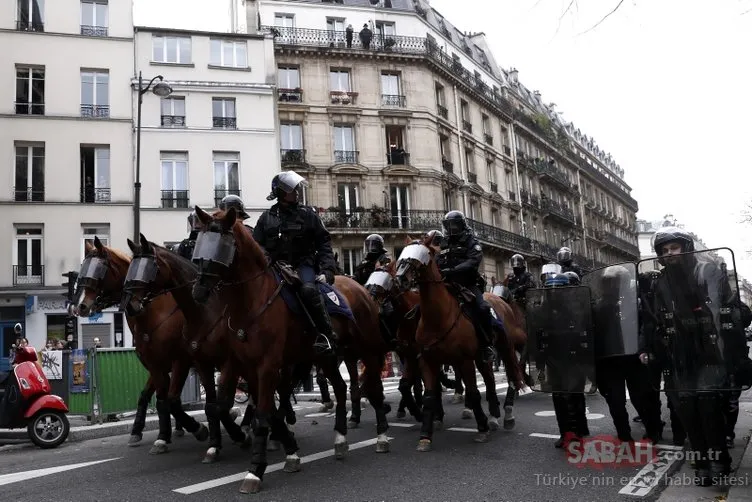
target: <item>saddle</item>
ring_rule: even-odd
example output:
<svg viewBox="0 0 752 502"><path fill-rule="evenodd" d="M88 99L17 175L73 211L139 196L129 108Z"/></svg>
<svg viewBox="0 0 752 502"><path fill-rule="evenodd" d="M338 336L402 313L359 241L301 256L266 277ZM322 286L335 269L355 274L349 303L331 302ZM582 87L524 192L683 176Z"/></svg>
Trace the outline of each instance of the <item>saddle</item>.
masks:
<svg viewBox="0 0 752 502"><path fill-rule="evenodd" d="M302 281L299 276L295 270L289 263L282 261L278 261L273 265L278 272L282 280L289 285L297 289L303 285Z"/></svg>

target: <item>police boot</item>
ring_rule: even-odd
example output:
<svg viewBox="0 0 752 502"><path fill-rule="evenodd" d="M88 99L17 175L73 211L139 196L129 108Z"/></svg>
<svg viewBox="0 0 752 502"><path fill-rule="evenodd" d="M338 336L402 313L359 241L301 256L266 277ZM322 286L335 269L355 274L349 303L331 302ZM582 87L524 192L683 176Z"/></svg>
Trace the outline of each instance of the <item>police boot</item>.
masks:
<svg viewBox="0 0 752 502"><path fill-rule="evenodd" d="M728 403L718 392L702 392L698 397L698 418L705 436L709 452L708 459L709 468L714 478L726 476L730 473L731 460L726 443L725 425L726 419L723 406Z"/></svg>
<svg viewBox="0 0 752 502"><path fill-rule="evenodd" d="M555 448L562 448L565 441L565 436L568 430L567 427L567 411L566 396L560 393L553 393L552 397L556 419L560 434L559 438L555 443Z"/></svg>
<svg viewBox="0 0 752 502"><path fill-rule="evenodd" d="M492 326L492 317L490 311L485 312L481 311L477 324L476 333L478 338L481 360L486 363L491 363L497 359L497 354L495 348L493 347Z"/></svg>
<svg viewBox="0 0 752 502"><path fill-rule="evenodd" d="M309 309L309 313L313 321L318 332L316 339L314 343L314 348L318 354L330 354L336 352L337 337L333 330L331 320L320 293L316 289L314 295L309 291L303 291ZM310 285L304 285L303 290ZM315 284L310 287L316 288Z"/></svg>

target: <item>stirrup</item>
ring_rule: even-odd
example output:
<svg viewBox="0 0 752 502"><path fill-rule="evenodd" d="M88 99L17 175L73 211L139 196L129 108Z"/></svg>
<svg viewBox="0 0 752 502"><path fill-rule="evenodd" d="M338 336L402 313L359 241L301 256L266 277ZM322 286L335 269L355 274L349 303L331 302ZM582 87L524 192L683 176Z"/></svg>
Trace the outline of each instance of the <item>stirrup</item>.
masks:
<svg viewBox="0 0 752 502"><path fill-rule="evenodd" d="M318 333L315 341L313 346L317 353L322 354L334 352L334 348L329 338L325 335L321 333Z"/></svg>
<svg viewBox="0 0 752 502"><path fill-rule="evenodd" d="M491 346L486 346L481 351L481 355L484 363L489 363L494 362L497 358L497 354L495 348Z"/></svg>

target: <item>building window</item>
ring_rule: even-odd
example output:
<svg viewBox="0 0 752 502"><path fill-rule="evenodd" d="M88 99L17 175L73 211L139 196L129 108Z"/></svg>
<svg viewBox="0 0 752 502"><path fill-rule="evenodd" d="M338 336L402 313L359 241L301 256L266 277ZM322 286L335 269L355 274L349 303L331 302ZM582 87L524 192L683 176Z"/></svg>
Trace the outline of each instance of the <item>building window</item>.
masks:
<svg viewBox="0 0 752 502"><path fill-rule="evenodd" d="M387 125L385 126L387 155L387 163L391 165L405 165L409 164L409 155L405 148L405 126Z"/></svg>
<svg viewBox="0 0 752 502"><path fill-rule="evenodd" d="M186 124L185 97L171 97L173 96L161 99L161 125L164 127L185 127Z"/></svg>
<svg viewBox="0 0 752 502"><path fill-rule="evenodd" d="M110 151L109 146L86 146L82 145L80 148L81 170L80 174L82 191L81 198L82 203L105 203L111 201L110 178Z"/></svg>
<svg viewBox="0 0 752 502"><path fill-rule="evenodd" d="M180 64L191 64L191 37L168 36L154 35L152 40L153 44L153 62Z"/></svg>
<svg viewBox="0 0 752 502"><path fill-rule="evenodd" d="M161 166L161 204L162 208L189 208L188 172L188 152L160 152Z"/></svg>
<svg viewBox="0 0 752 502"><path fill-rule="evenodd" d="M102 225L82 225L82 262L86 255L86 243L93 247L95 237L99 239L104 246L109 246L110 230L109 224Z"/></svg>
<svg viewBox="0 0 752 502"><path fill-rule="evenodd" d="M391 73L383 72L381 75L382 99L382 106L401 107L406 107L406 102L405 97L402 93L400 75L395 73Z"/></svg>
<svg viewBox="0 0 752 502"><path fill-rule="evenodd" d="M300 71L298 66L279 66L278 71L278 85L279 89L290 90L300 89Z"/></svg>
<svg viewBox="0 0 752 502"><path fill-rule="evenodd" d="M89 36L108 36L108 24L107 20L108 14L108 5L107 0L81 0L81 34Z"/></svg>
<svg viewBox="0 0 752 502"><path fill-rule="evenodd" d="M338 69L336 70L330 70L330 91L341 92L351 92L350 70Z"/></svg>
<svg viewBox="0 0 752 502"><path fill-rule="evenodd" d="M294 22L294 15L290 14L285 14L275 13L274 22L275 27L294 28L295 23Z"/></svg>
<svg viewBox="0 0 752 502"><path fill-rule="evenodd" d="M81 116L93 118L106 118L110 116L109 97L109 73L105 70L81 70Z"/></svg>
<svg viewBox="0 0 752 502"><path fill-rule="evenodd" d="M45 148L44 144L30 144L16 143L15 148L15 177L14 200L17 202L43 202L45 198Z"/></svg>
<svg viewBox="0 0 752 502"><path fill-rule="evenodd" d="M222 199L228 195L236 195L240 196L239 179L239 154L235 152L213 152L214 181L215 185L215 207L218 207Z"/></svg>
<svg viewBox="0 0 752 502"><path fill-rule="evenodd" d="M17 0L17 30L22 31L31 31L44 32L44 0Z"/></svg>
<svg viewBox="0 0 752 502"><path fill-rule="evenodd" d="M345 30L345 19L341 18L327 18L326 23L327 21L327 31L344 32Z"/></svg>
<svg viewBox="0 0 752 502"><path fill-rule="evenodd" d="M409 185L390 185L390 209L392 220L392 228L410 228L409 214L410 208Z"/></svg>
<svg viewBox="0 0 752 502"><path fill-rule="evenodd" d="M303 145L303 138L302 125L298 123L283 123L280 127L280 136L281 156L282 164L289 163L300 163L305 161Z"/></svg>
<svg viewBox="0 0 752 502"><path fill-rule="evenodd" d="M43 231L41 226L25 226L16 228L16 233L15 246L13 255L14 265L14 270L13 285L44 285L43 260L42 262L43 250L42 246L43 240Z"/></svg>
<svg viewBox="0 0 752 502"><path fill-rule="evenodd" d="M16 67L16 89L15 114L23 114L44 115L45 89L45 69L37 67Z"/></svg>
<svg viewBox="0 0 752 502"><path fill-rule="evenodd" d="M247 45L246 41L233 41L214 39L210 41L210 62L212 65L238 68L248 68L247 53Z"/></svg>
<svg viewBox="0 0 752 502"><path fill-rule="evenodd" d="M338 209L344 214L348 215L352 214L359 205L359 188L357 184L353 183L338 183L337 189L338 193Z"/></svg>
<svg viewBox="0 0 752 502"><path fill-rule="evenodd" d="M213 128L218 129L236 129L237 125L235 102L235 99L227 98L212 98Z"/></svg>
<svg viewBox="0 0 752 502"><path fill-rule="evenodd" d="M335 163L357 163L357 153L354 138L354 130L352 126L346 125L333 127L334 143L334 151Z"/></svg>
<svg viewBox="0 0 752 502"><path fill-rule="evenodd" d="M342 250L342 268L345 274L350 275L354 275L355 269L362 260L362 248L347 248Z"/></svg>

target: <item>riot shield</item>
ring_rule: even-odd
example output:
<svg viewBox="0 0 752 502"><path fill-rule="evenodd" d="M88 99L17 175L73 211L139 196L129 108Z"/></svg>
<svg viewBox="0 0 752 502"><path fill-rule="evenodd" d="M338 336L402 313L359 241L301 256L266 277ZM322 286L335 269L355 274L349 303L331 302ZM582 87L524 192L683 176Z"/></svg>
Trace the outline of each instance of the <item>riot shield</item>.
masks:
<svg viewBox="0 0 752 502"><path fill-rule="evenodd" d="M596 392L595 375L595 360L592 325L590 290L585 286L529 289L526 293L526 317L528 337L529 365L529 372L534 382L532 389L539 392L585 393L591 394Z"/></svg>
<svg viewBox="0 0 752 502"><path fill-rule="evenodd" d="M663 372L663 391L740 390L736 377L749 368L750 364L747 354L747 345L742 324L742 311L733 251L727 247L688 253L666 255L641 261L638 265L640 272L656 271L646 302L646 315L651 321L645 332L650 361L656 372Z"/></svg>
<svg viewBox="0 0 752 502"><path fill-rule="evenodd" d="M593 329L595 340L595 356L597 360L614 356L633 355L638 353L639 325L638 304L637 269L636 263L626 262L597 269L583 276L581 285L589 288L592 301Z"/></svg>

